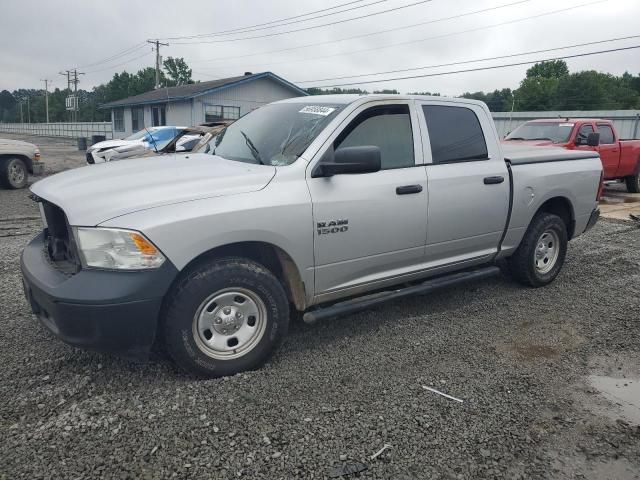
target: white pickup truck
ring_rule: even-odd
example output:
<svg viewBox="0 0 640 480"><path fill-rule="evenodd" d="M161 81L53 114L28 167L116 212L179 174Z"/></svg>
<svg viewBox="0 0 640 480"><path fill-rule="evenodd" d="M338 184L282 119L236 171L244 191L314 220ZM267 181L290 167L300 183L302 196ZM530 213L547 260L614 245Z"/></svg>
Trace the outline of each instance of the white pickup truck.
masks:
<svg viewBox="0 0 640 480"><path fill-rule="evenodd" d="M395 95L391 96L331 96L294 98L261 107L225 128L197 153L183 155L178 163L169 154L155 159L152 170L145 159L81 168L55 175L32 186L46 228L24 248L21 262L26 296L39 320L62 340L74 345L138 356L146 355L154 342L162 343L178 365L195 374L212 377L260 367L286 334L291 312L300 312L307 323L353 312L381 302L497 274L497 263L507 261L516 280L534 287L546 286L559 274L567 252L567 242L588 230L598 219L597 199L602 185L602 165L596 152L533 147L502 148L489 111L484 103L463 99Z"/></svg>

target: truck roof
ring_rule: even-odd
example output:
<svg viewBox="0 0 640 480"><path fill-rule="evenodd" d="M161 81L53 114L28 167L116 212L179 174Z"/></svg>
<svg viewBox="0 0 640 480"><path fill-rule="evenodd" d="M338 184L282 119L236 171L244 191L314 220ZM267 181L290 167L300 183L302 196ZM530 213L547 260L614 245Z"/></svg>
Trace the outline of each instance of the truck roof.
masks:
<svg viewBox="0 0 640 480"><path fill-rule="evenodd" d="M611 123L610 120L594 118L579 118L557 117L552 118L544 118L532 120L526 123L581 123L579 122L588 123L598 122L603 123Z"/></svg>
<svg viewBox="0 0 640 480"><path fill-rule="evenodd" d="M474 104L476 105L485 106L484 102L476 100L464 98L436 96L414 95L388 94L335 94L330 95L318 95L290 98L273 103L297 103L309 105L310 104L341 104L345 105L359 102L363 103L368 100L425 100L458 103Z"/></svg>

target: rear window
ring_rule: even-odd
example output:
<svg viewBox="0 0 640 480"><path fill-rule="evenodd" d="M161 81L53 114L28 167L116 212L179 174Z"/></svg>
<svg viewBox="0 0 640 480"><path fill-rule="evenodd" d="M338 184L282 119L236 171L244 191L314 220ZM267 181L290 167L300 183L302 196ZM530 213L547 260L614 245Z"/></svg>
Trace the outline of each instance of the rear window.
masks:
<svg viewBox="0 0 640 480"><path fill-rule="evenodd" d="M430 139L433 163L448 163L489 159L485 138L479 121L476 115L471 109L464 107L459 107L432 105L425 105L423 108Z"/></svg>

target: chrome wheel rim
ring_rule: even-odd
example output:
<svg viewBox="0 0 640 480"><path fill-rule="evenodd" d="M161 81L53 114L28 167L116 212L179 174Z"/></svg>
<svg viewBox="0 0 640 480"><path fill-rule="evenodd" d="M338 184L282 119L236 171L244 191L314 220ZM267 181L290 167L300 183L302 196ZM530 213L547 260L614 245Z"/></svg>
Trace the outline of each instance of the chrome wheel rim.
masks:
<svg viewBox="0 0 640 480"><path fill-rule="evenodd" d="M215 292L202 302L196 312L193 323L193 337L200 350L211 358L222 360L230 360L244 356L258 344L265 333L267 309L263 301L252 291L242 288L229 288Z"/></svg>
<svg viewBox="0 0 640 480"><path fill-rule="evenodd" d="M558 234L552 230L546 230L539 238L537 242L534 256L535 266L538 273L545 274L552 270L556 263L559 255L560 247L560 242Z"/></svg>
<svg viewBox="0 0 640 480"><path fill-rule="evenodd" d="M20 184L24 181L25 175L24 169L17 163L13 163L13 164L9 166L8 173L9 178L13 184Z"/></svg>

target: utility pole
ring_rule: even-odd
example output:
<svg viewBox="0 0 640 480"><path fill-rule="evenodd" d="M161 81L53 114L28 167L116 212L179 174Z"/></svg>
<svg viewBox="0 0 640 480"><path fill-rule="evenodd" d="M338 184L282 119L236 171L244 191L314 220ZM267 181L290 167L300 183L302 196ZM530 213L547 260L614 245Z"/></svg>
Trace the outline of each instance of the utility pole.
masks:
<svg viewBox="0 0 640 480"><path fill-rule="evenodd" d="M74 88L74 122L78 122L77 121L79 106L79 102L77 94L77 87L79 82L78 77L78 75L84 75L84 73L80 72L78 72L76 68L73 72L74 76L73 80Z"/></svg>
<svg viewBox="0 0 640 480"><path fill-rule="evenodd" d="M78 75L84 75L84 73L77 71L77 68L72 71L68 70L64 72L59 72L59 74L67 77L67 89L70 95L66 98L71 100L70 104L66 105L67 109L71 111L71 121L76 123L77 119L78 106L79 104L77 94L77 86L79 82ZM71 87L72 83L73 85L73 95L71 95Z"/></svg>
<svg viewBox="0 0 640 480"><path fill-rule="evenodd" d="M162 43L157 39L155 40L147 40L147 42L155 46L156 58L156 62L155 89L160 89L160 69L161 61L160 50L160 46L169 46L169 43Z"/></svg>
<svg viewBox="0 0 640 480"><path fill-rule="evenodd" d="M71 72L68 70L64 72L59 72L60 75L68 77L67 78L67 89L66 89L70 94L71 90L70 86L71 84L71 76L70 78ZM72 116L72 113L69 114ZM65 103L66 105L66 101L65 99Z"/></svg>
<svg viewBox="0 0 640 480"><path fill-rule="evenodd" d="M27 119L28 119L27 123L31 124L30 117L30 96L27 96Z"/></svg>
<svg viewBox="0 0 640 480"><path fill-rule="evenodd" d="M20 101L20 123L24 123L23 114L23 103L24 102Z"/></svg>
<svg viewBox="0 0 640 480"><path fill-rule="evenodd" d="M51 80L45 79L40 80L45 83L45 103L46 119L46 123L49 123L49 114L48 95L48 85Z"/></svg>

